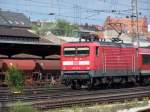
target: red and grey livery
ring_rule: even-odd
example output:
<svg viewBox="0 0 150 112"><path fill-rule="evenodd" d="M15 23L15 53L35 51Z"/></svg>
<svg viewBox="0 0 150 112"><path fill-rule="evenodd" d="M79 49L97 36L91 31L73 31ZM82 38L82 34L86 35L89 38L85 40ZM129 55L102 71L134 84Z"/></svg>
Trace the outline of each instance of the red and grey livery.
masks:
<svg viewBox="0 0 150 112"><path fill-rule="evenodd" d="M61 63L62 73L61 71L62 82L66 85L71 85L72 89L77 89L81 87L82 85L86 85L91 88L92 87L96 85L100 85L104 84L109 85L114 83L121 84L132 82L133 83L150 83L150 48L135 48L133 45L129 44L120 43L102 42L77 42L73 43L66 43L62 45L61 50Z"/></svg>

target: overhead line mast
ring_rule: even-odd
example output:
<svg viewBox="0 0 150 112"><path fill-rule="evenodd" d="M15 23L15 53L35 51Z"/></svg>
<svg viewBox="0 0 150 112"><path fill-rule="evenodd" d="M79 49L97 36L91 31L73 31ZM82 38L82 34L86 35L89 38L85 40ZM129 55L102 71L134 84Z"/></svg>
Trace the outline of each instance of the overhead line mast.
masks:
<svg viewBox="0 0 150 112"><path fill-rule="evenodd" d="M131 0L132 13L131 18L132 18L131 23L132 31L133 41L137 40L136 41L137 43L137 47L139 47L139 20L138 15L139 17L138 12L138 5L137 0Z"/></svg>

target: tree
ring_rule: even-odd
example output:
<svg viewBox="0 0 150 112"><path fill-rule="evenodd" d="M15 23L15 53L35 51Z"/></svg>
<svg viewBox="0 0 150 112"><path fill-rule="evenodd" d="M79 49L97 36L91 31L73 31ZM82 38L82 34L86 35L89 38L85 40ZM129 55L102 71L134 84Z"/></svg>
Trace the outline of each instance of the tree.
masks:
<svg viewBox="0 0 150 112"><path fill-rule="evenodd" d="M35 33L41 36L47 35L45 34L49 31L50 31L55 28L56 24L55 26L55 23L50 22L48 23L43 23L40 25L33 24L32 26L32 30L36 32Z"/></svg>
<svg viewBox="0 0 150 112"><path fill-rule="evenodd" d="M62 36L73 36L73 32L76 30L78 30L78 26L76 25L71 24L65 20L62 19L58 19L56 22L56 29L55 27L56 31L55 29L56 32L54 34Z"/></svg>
<svg viewBox="0 0 150 112"><path fill-rule="evenodd" d="M59 19L57 20L55 21L57 22L50 22L42 23L39 25L35 25L35 23L32 27L32 31L33 29L38 35L43 36L47 34L47 32L51 31L52 33L58 36L72 36L76 35L74 33L74 31L77 31L79 29L77 25L72 24L63 19Z"/></svg>
<svg viewBox="0 0 150 112"><path fill-rule="evenodd" d="M13 66L9 68L8 69L6 77L6 81L12 92L22 92L24 85L24 76L22 72L15 67Z"/></svg>

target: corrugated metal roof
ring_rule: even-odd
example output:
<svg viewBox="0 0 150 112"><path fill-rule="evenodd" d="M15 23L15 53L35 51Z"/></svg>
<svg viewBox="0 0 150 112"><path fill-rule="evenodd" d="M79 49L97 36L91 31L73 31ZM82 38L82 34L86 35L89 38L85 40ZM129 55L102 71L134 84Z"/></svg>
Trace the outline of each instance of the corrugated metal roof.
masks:
<svg viewBox="0 0 150 112"><path fill-rule="evenodd" d="M60 45L64 43L65 43L65 41L59 38L53 34L51 33L48 34L48 35L41 37L47 39L48 40L52 43L54 43Z"/></svg>
<svg viewBox="0 0 150 112"><path fill-rule="evenodd" d="M29 28L33 25L32 24L28 18L22 13L18 13L7 11L0 11L0 26L7 26L18 27L22 27Z"/></svg>
<svg viewBox="0 0 150 112"><path fill-rule="evenodd" d="M35 34L27 30L28 29L15 28L1 27L0 28L0 35L3 36L9 36L13 37L11 36L20 37L35 37L39 38L40 37Z"/></svg>
<svg viewBox="0 0 150 112"><path fill-rule="evenodd" d="M19 54L13 55L11 58L26 59L41 59L41 57L39 56L28 54L21 53Z"/></svg>

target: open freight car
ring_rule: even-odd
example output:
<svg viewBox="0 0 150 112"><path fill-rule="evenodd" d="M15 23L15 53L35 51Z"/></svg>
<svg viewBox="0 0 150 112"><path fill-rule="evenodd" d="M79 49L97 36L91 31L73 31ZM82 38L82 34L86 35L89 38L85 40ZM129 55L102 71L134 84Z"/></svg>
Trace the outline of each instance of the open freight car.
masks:
<svg viewBox="0 0 150 112"><path fill-rule="evenodd" d="M56 82L56 80L58 80L60 72L60 65L59 60L39 60L23 59L1 59L0 62L0 85L2 86L7 85L5 81L5 79L6 73L9 67L14 66L16 67L24 73L25 77L25 85L28 86L37 86L47 84L51 84L52 82L52 80Z"/></svg>

